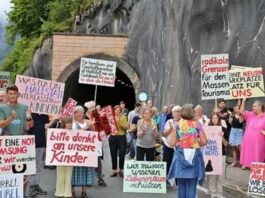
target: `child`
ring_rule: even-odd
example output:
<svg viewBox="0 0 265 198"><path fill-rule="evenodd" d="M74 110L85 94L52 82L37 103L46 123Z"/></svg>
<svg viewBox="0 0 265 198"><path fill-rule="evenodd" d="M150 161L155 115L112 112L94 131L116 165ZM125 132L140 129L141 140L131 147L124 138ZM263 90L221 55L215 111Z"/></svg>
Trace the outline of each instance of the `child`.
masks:
<svg viewBox="0 0 265 198"><path fill-rule="evenodd" d="M57 166L57 174L56 187L55 196L58 197L71 197L72 195L71 186L71 182L73 167L71 166ZM73 119L69 117L63 117L61 120L61 128L70 129L72 129L72 125Z"/></svg>
<svg viewBox="0 0 265 198"><path fill-rule="evenodd" d="M222 175L209 175L207 176L208 180L209 193L211 194L211 198L222 198L224 197L222 187L224 173L225 167L225 162L226 158L225 154L225 147L227 147L228 141L228 137L226 128L222 127L222 133L220 134L222 137L222 143L223 141L222 148L222 156L223 154L222 161L223 171ZM211 117L208 125L211 126L222 126L220 114L216 113L212 113L212 115Z"/></svg>

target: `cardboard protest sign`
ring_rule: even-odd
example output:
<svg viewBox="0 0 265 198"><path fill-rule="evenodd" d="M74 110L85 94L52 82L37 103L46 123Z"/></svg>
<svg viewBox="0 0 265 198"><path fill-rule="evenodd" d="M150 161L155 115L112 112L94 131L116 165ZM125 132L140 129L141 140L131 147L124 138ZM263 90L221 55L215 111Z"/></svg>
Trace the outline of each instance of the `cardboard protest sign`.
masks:
<svg viewBox="0 0 265 198"><path fill-rule="evenodd" d="M114 87L115 85L116 66L117 62L103 60L87 58L81 58L80 68L79 79L79 83L85 84L89 84L105 86Z"/></svg>
<svg viewBox="0 0 265 198"><path fill-rule="evenodd" d="M97 132L88 131L80 130L56 129L50 128L52 129L48 129L47 137L46 156L46 165L74 166L97 167L98 165L98 152L97 148L98 142L98 136Z"/></svg>
<svg viewBox="0 0 265 198"><path fill-rule="evenodd" d="M222 175L222 130L221 126L203 126L204 131L206 136L208 140L208 144L202 148L202 151L205 163L205 170L207 175Z"/></svg>
<svg viewBox="0 0 265 198"><path fill-rule="evenodd" d="M72 116L73 114L73 110L77 103L77 101L73 100L75 99L69 98L64 106L61 111L61 115L64 116Z"/></svg>
<svg viewBox="0 0 265 198"><path fill-rule="evenodd" d="M230 99L244 98L244 97L248 98L257 97L263 97L265 96L264 89L264 85L262 68L243 68L239 69L237 66L233 66L231 70L229 72L230 92Z"/></svg>
<svg viewBox="0 0 265 198"><path fill-rule="evenodd" d="M92 113L92 119L94 119L95 123L94 121L93 127L95 130L95 131L99 132L101 140L103 141L108 137L105 137L111 133L113 135L117 135L118 133L118 129L116 121L114 117L114 114L112 106L108 105L109 106L103 107L100 111L94 110Z"/></svg>
<svg viewBox="0 0 265 198"><path fill-rule="evenodd" d="M124 172L123 192L127 192L148 193L166 193L166 163L164 162L159 162L151 161L153 162L143 161L125 161Z"/></svg>
<svg viewBox="0 0 265 198"><path fill-rule="evenodd" d="M1 174L0 181L0 198L23 198L23 175L13 174Z"/></svg>
<svg viewBox="0 0 265 198"><path fill-rule="evenodd" d="M251 165L251 171L249 181L248 189L248 193L261 196L265 196L265 163L261 163L253 162Z"/></svg>
<svg viewBox="0 0 265 198"><path fill-rule="evenodd" d="M35 174L36 172L35 146L35 136L33 135L25 135L23 136L0 136L0 175L3 174L17 174L28 175Z"/></svg>
<svg viewBox="0 0 265 198"><path fill-rule="evenodd" d="M209 55L202 55L201 58L201 92L202 100L214 99L223 98L228 98L229 96L229 73L228 75L229 67L229 61L228 54L213 54Z"/></svg>
<svg viewBox="0 0 265 198"><path fill-rule="evenodd" d="M16 78L16 84L19 90L19 95L18 102L25 104L30 108L33 113L48 114L52 114L59 115L61 107L64 94L64 90L65 84L63 83L52 81L35 78L25 76L17 75Z"/></svg>
<svg viewBox="0 0 265 198"><path fill-rule="evenodd" d="M0 72L0 90L2 89L6 89L4 88L8 87L9 83L10 72Z"/></svg>
<svg viewBox="0 0 265 198"><path fill-rule="evenodd" d="M105 132L109 132L110 131L112 135L117 135L119 133L116 121L114 115L113 108L109 105L101 109L101 115L102 125L104 126L105 130ZM106 122L103 123L104 120L106 121L107 120L108 121L108 125ZM103 118L105 117L108 119L105 119Z"/></svg>

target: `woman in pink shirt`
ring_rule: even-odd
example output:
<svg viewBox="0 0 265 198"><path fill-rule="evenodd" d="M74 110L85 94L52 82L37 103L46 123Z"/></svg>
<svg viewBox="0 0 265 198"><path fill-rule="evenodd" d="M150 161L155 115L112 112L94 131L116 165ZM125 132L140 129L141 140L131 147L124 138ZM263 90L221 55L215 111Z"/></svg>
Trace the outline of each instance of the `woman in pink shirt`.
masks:
<svg viewBox="0 0 265 198"><path fill-rule="evenodd" d="M240 111L244 116L244 118L246 122L246 128L241 147L241 153L240 162L242 165L242 169L245 169L245 167L251 167L251 163L254 162L264 162L265 160L265 119L264 106L261 101L257 101L253 103L253 108L252 106L253 111L245 111L245 103L246 99L243 99Z"/></svg>

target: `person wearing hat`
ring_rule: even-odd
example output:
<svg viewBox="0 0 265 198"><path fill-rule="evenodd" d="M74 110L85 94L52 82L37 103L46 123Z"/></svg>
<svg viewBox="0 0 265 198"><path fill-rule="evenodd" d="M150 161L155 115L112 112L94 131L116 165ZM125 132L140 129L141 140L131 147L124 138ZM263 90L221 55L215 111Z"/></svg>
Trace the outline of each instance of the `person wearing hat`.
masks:
<svg viewBox="0 0 265 198"><path fill-rule="evenodd" d="M87 109L86 116L88 120L89 120L91 124L91 128L95 131L95 129L93 125L95 123L95 119L92 114L94 110L95 111L96 110L96 106L94 101L88 101L90 102L86 102L84 105ZM97 174L98 180L98 185L104 187L108 186L107 185L104 180L103 178L102 169L102 158L100 155L98 158L98 166L95 170ZM99 136L99 141L101 141L100 137ZM103 148L102 149L103 151Z"/></svg>

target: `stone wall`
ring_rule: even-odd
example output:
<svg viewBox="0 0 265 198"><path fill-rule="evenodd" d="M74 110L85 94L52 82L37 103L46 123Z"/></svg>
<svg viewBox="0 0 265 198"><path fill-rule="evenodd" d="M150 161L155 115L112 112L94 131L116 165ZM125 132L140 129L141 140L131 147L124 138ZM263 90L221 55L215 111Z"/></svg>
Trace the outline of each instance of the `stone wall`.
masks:
<svg viewBox="0 0 265 198"><path fill-rule="evenodd" d="M75 34L77 35L69 34L55 34L53 37L53 49L52 72L52 79L57 80L59 76L65 69L69 65L77 59L90 55L101 53L107 54L113 56L121 57L124 55L126 46L128 41L127 37L118 36L114 36L110 37L111 36L97 35L85 35Z"/></svg>

